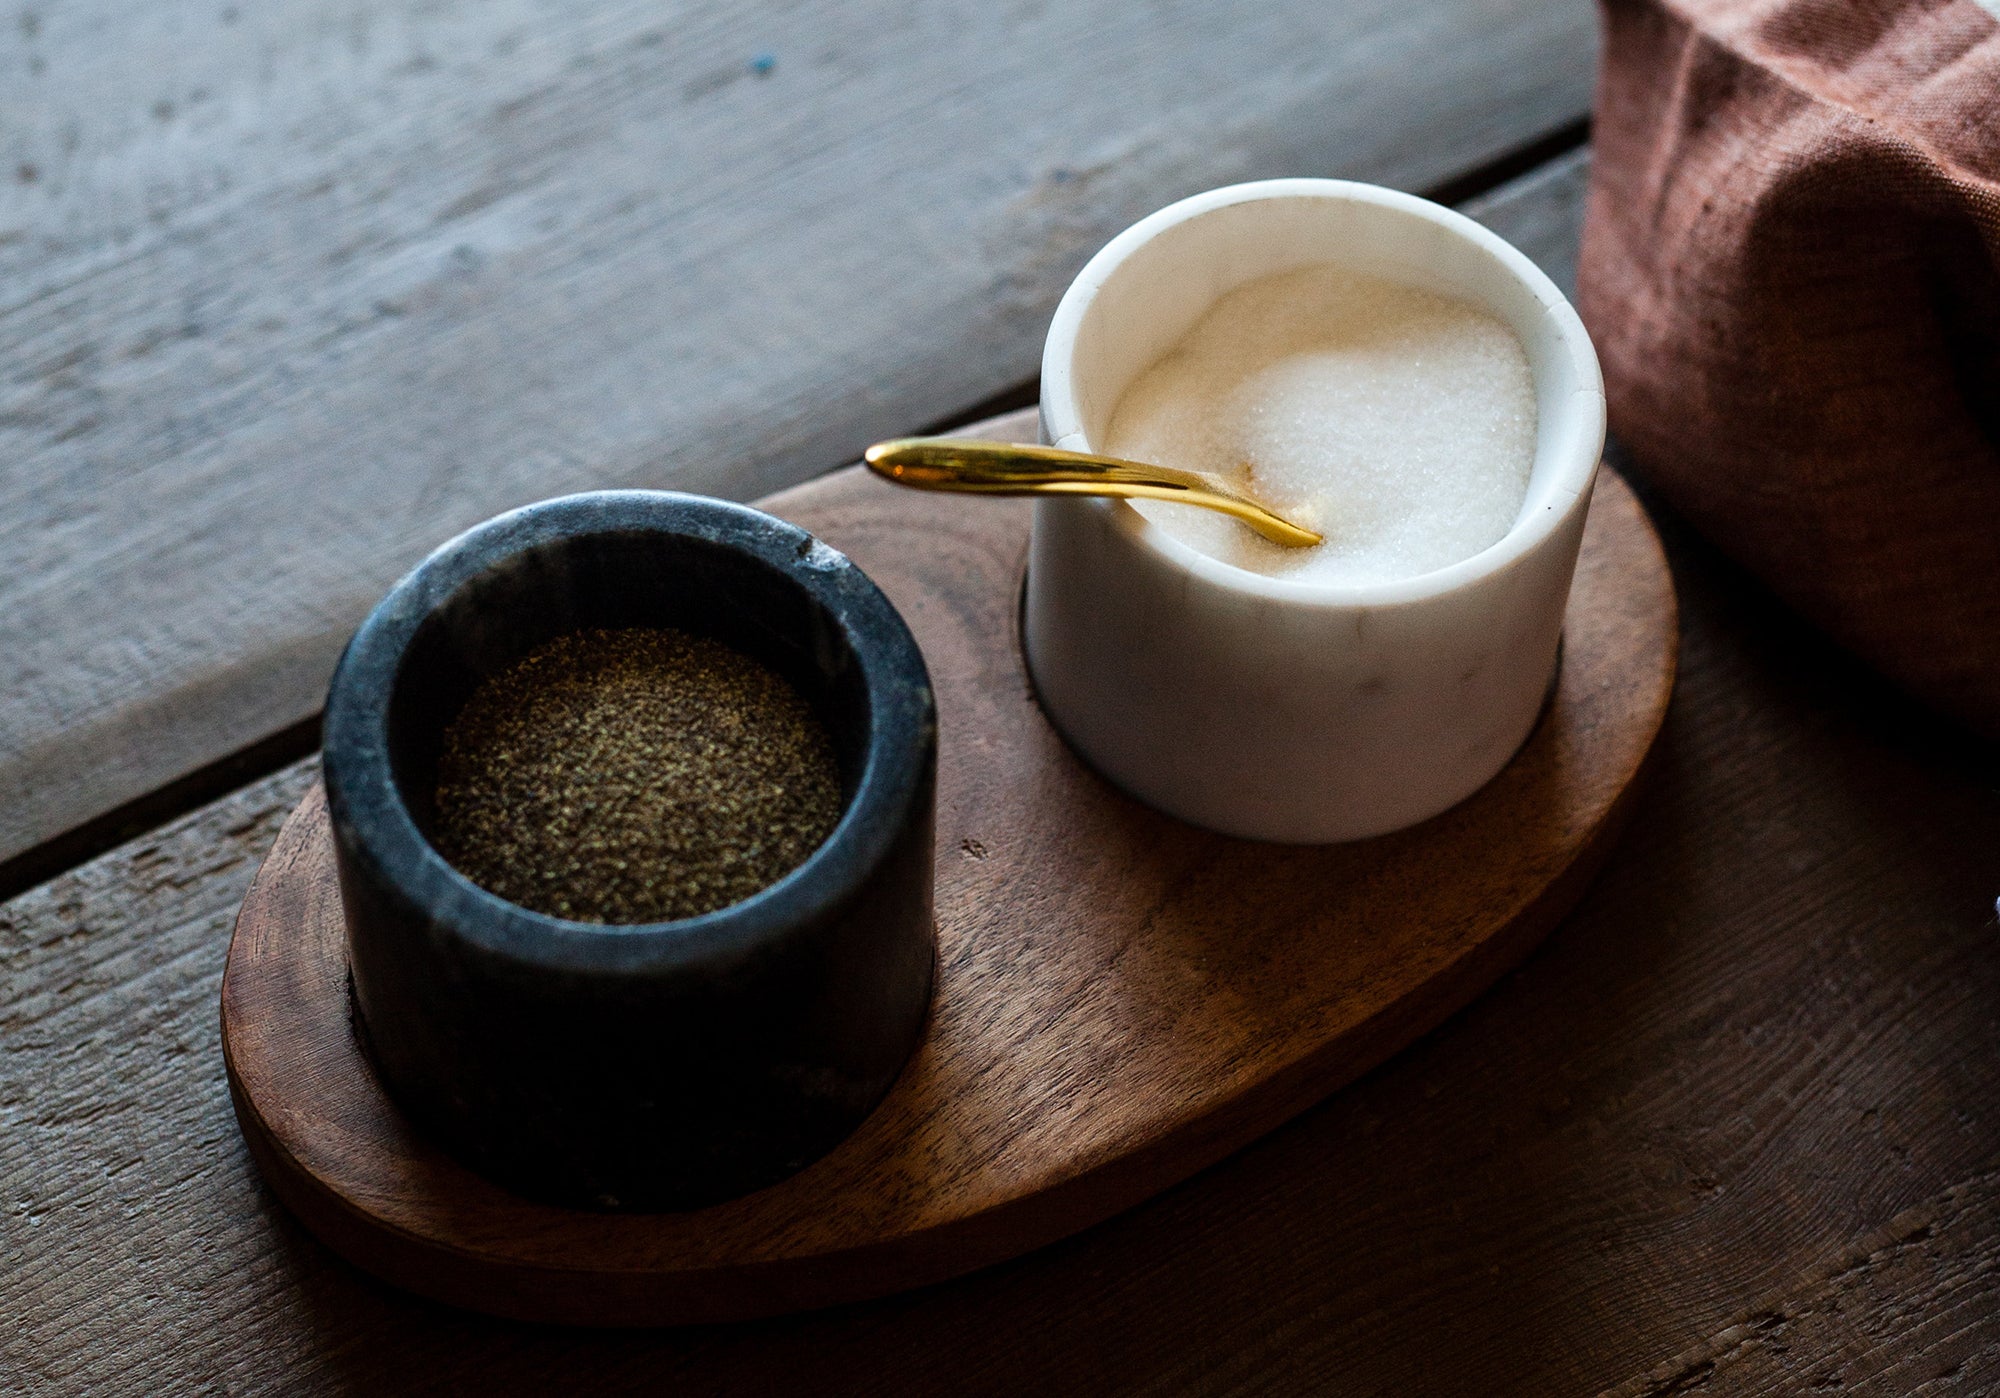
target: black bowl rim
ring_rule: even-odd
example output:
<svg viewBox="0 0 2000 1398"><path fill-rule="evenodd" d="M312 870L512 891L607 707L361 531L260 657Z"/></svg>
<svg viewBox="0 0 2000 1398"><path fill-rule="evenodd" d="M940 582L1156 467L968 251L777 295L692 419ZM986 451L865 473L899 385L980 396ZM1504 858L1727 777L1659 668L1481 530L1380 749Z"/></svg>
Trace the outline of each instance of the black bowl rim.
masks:
<svg viewBox="0 0 2000 1398"><path fill-rule="evenodd" d="M398 582L355 631L334 672L324 719L321 763L335 838L380 881L409 900L431 926L527 970L590 975L658 972L752 957L816 915L859 895L903 832L924 794L936 743L935 701L921 652L903 619L873 581L844 555L797 526L747 506L679 492L616 489L557 497L497 516L442 544ZM694 918L643 924L600 924L563 919L521 907L483 888L453 867L422 835L395 782L388 743L389 700L405 651L425 620L460 589L509 556L564 538L601 532L689 536L734 549L774 568L813 596L841 628L862 669L869 703L869 729L861 776L837 827L805 861L777 882L738 902Z"/></svg>

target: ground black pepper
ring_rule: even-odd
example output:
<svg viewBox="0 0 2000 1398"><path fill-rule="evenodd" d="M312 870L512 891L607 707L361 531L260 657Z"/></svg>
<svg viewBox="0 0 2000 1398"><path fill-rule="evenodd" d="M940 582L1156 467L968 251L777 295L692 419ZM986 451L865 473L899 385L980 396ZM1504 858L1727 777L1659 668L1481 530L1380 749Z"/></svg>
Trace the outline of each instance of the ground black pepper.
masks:
<svg viewBox="0 0 2000 1398"><path fill-rule="evenodd" d="M768 886L802 863L832 830L840 815L840 783L826 730L795 689L774 671L725 645L672 629L589 630L557 638L481 684L445 732L436 797L435 843L444 857L474 882L521 906L560 917L599 923L639 923L690 917L735 903Z"/></svg>

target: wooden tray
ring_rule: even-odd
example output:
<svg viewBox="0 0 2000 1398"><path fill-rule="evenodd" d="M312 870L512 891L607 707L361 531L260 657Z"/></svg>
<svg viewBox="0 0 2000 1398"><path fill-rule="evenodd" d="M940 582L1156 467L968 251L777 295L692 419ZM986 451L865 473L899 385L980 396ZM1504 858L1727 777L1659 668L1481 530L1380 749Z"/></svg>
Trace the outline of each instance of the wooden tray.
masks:
<svg viewBox="0 0 2000 1398"><path fill-rule="evenodd" d="M938 830L939 979L928 1037L883 1105L835 1152L776 1187L692 1214L641 1216L583 1214L525 1202L461 1167L411 1131L384 1094L351 1034L341 914L323 796L316 789L289 819L241 908L221 991L224 1049L238 1120L272 1189L335 1251L388 1281L451 1303L514 1317L608 1325L716 1322L870 1297L965 1272L1040 1246L1118 1212L1223 1157L1386 1058L1469 1001L1517 961L1572 906L1605 854L1667 706L1677 655L1676 607L1666 563L1642 508L1615 474L1601 475L1570 605L1563 670L1551 708L1518 759L1473 800L1414 830L1357 845L1293 849L1229 840L1163 818L1116 792L1074 758L1038 711L1020 660L1015 621L1030 518L1026 505L900 492L852 469L764 502L853 556L900 606L931 662L942 718Z"/></svg>

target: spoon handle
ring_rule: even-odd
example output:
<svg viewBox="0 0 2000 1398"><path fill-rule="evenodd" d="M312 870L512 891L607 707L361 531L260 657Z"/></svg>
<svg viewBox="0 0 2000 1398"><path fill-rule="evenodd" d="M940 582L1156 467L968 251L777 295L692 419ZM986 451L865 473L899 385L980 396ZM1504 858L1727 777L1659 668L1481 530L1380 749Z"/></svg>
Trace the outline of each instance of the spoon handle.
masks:
<svg viewBox="0 0 2000 1398"><path fill-rule="evenodd" d="M1322 535L1288 521L1219 478L1204 473L1046 447L956 438L898 438L871 446L863 457L869 467L886 479L912 488L998 495L1076 495L1160 499L1212 509L1231 515L1271 541L1291 548L1322 543Z"/></svg>

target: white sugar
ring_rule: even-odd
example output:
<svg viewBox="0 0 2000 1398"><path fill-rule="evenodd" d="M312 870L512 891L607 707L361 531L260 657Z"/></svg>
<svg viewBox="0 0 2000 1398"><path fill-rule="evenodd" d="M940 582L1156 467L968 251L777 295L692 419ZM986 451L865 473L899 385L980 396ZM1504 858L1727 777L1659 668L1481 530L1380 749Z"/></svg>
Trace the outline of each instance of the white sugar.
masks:
<svg viewBox="0 0 2000 1398"><path fill-rule="evenodd" d="M1533 460L1537 417L1531 375L1522 346L1504 323L1468 303L1325 264L1255 280L1224 296L1174 349L1135 379L1118 403L1102 450L1116 456L1214 473L1244 485L1260 502L1327 535L1325 544L1296 551L1270 543L1224 515L1183 505L1135 502L1149 520L1204 553L1254 572L1312 582L1380 582L1426 573L1472 556L1502 538L1520 510Z"/></svg>

